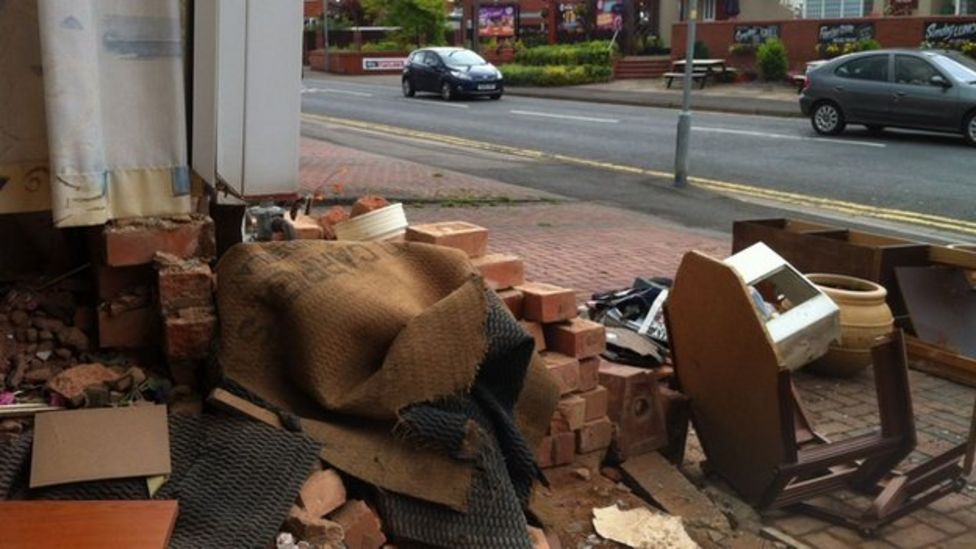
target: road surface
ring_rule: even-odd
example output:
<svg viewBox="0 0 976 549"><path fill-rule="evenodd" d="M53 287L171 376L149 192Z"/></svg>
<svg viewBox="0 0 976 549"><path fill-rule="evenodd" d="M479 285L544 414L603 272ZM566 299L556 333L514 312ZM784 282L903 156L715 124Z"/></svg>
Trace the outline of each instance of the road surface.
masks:
<svg viewBox="0 0 976 549"><path fill-rule="evenodd" d="M839 214L918 224L924 228L958 234L965 240L976 239L976 149L966 146L960 137L892 130L876 136L856 127L839 137L826 138L815 135L807 120L700 112L694 114L689 171L711 190L727 189L748 199L812 207L825 207ZM609 198L615 194L614 187L632 168L665 177L673 171L676 110L506 96L500 101L478 99L444 102L432 95L403 98L395 78L381 77L350 79L318 75L304 80L303 111L338 121L357 121L380 132L402 129L446 140L462 138L464 143L492 145L569 163L569 169L557 186L549 182L546 189L572 196L599 197L602 186ZM607 171L596 183L592 177L573 178L573 167ZM633 200L633 193L625 193L621 200Z"/></svg>

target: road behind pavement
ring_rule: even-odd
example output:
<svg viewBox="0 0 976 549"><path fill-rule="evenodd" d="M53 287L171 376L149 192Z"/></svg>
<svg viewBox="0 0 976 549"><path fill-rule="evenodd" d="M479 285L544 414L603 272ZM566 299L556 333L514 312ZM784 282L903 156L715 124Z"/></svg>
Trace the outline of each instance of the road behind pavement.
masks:
<svg viewBox="0 0 976 549"><path fill-rule="evenodd" d="M976 153L958 137L892 130L875 136L857 127L836 138L817 137L806 120L746 115L695 113L690 158L692 175L725 183L738 183L761 189L797 193L828 203L841 212L846 204L905 212L924 223L950 223L944 229L971 240L976 233ZM431 95L403 98L394 78L342 78L320 75L304 79L303 112L410 129L567 157L582 161L635 167L669 173L673 168L676 115L674 110L508 96L499 101L475 99L446 103ZM564 177L545 186L547 190L571 196L599 194L602 186L609 198L621 174L608 172L596 182L593 177ZM856 207L847 213L856 217L859 211ZM762 191L754 197L763 200Z"/></svg>

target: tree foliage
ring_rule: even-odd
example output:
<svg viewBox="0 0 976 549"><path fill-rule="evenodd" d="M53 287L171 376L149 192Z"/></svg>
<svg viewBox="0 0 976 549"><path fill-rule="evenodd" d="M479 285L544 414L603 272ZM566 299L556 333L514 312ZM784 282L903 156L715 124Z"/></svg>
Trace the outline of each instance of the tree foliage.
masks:
<svg viewBox="0 0 976 549"><path fill-rule="evenodd" d="M429 45L440 45L445 42L446 12L443 0L362 0L362 4L367 13L383 24L390 26L396 26L401 28L400 34L404 39L418 46Z"/></svg>

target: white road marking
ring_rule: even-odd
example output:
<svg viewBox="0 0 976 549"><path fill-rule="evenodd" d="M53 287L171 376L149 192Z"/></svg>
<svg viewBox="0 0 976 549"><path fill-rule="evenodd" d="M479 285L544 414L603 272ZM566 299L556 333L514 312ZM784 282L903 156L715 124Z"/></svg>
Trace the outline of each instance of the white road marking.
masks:
<svg viewBox="0 0 976 549"><path fill-rule="evenodd" d="M439 106L455 108L459 108L468 109L470 105L454 103L450 103L439 100L412 100L411 103L416 104L434 106Z"/></svg>
<svg viewBox="0 0 976 549"><path fill-rule="evenodd" d="M812 137L772 133L744 130L740 130L724 128L704 127L699 127L693 126L691 130L702 132L741 135L774 139L821 142L881 148L887 148L886 144L867 141L817 137Z"/></svg>
<svg viewBox="0 0 976 549"><path fill-rule="evenodd" d="M350 95L364 97L373 97L372 93L336 89L334 88L313 88L303 88L301 93L333 93Z"/></svg>
<svg viewBox="0 0 976 549"><path fill-rule="evenodd" d="M583 116L570 115L518 110L511 110L509 113L519 115L552 118L601 123L610 123L614 124L619 123L618 119L599 118Z"/></svg>

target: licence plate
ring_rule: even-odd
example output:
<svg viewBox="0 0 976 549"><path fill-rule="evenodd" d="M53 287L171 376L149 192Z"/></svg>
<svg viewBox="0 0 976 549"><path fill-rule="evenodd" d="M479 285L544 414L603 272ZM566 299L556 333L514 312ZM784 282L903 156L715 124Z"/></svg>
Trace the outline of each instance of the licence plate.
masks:
<svg viewBox="0 0 976 549"><path fill-rule="evenodd" d="M478 90L493 90L497 87L496 86L495 84L479 84L477 87Z"/></svg>

